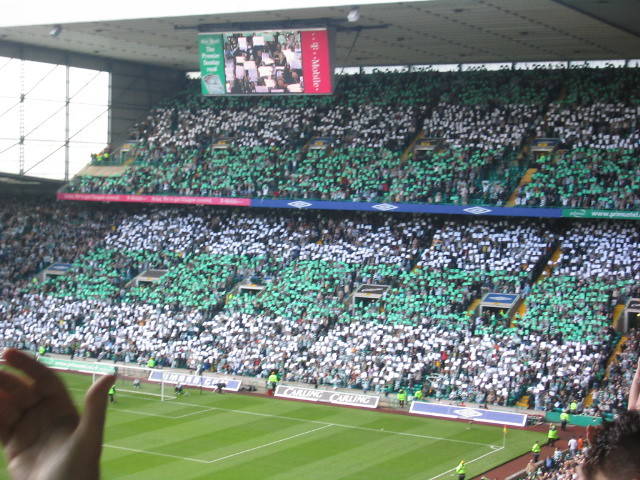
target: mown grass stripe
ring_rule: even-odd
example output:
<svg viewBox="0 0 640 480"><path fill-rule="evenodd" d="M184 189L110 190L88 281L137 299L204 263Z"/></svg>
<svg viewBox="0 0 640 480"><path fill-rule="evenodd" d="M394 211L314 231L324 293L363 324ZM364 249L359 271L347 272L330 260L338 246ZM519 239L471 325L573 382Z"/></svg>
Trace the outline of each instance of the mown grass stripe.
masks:
<svg viewBox="0 0 640 480"><path fill-rule="evenodd" d="M130 450L106 447L102 456L103 478L122 480L152 480L170 478L185 480L243 480L247 478L271 480L407 480L447 480L460 458L479 459L469 465L469 473L473 475L529 450L534 440L543 438L545 434L523 431L508 431L506 449L494 446L503 443L502 428L370 411L349 409L245 395L202 393L195 391L190 395L164 402L149 396L119 392L117 404L109 405L106 429L107 443ZM91 377L64 374L67 383L78 390L73 392L77 403L82 404L81 395L91 382ZM1 467L5 464L0 457L0 480L8 480ZM150 456L139 451L150 451Z"/></svg>

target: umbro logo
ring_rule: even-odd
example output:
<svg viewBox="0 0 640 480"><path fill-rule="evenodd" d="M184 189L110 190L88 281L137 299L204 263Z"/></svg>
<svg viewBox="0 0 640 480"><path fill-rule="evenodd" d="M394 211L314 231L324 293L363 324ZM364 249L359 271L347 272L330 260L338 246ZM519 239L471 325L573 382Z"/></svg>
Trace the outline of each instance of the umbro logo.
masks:
<svg viewBox="0 0 640 480"><path fill-rule="evenodd" d="M384 203L382 204L378 204L371 207L373 208L382 211L388 211L397 209L399 207L390 204Z"/></svg>
<svg viewBox="0 0 640 480"><path fill-rule="evenodd" d="M299 209L305 208L311 206L312 204L307 202L301 201L295 201L293 202L289 202L288 205Z"/></svg>
<svg viewBox="0 0 640 480"><path fill-rule="evenodd" d="M478 215L486 213L493 211L492 210L485 208L476 206L476 207L467 208L462 211L464 211L471 214Z"/></svg>

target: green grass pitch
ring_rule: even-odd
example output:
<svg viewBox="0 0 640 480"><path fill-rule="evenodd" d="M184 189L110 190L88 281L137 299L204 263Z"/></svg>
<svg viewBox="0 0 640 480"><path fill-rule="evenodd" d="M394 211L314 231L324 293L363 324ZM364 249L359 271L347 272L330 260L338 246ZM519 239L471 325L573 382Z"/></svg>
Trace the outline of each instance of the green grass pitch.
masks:
<svg viewBox="0 0 640 480"><path fill-rule="evenodd" d="M461 458L469 462L467 479L528 451L536 439L544 441L544 434L510 429L504 440L502 427L497 427L345 408L227 393L223 394L188 389L183 397L162 402L152 395L118 392L116 403L109 406L102 466L102 479L151 480L163 479L178 480L214 479L219 480L251 479L272 480L387 480L432 480L456 478L452 471ZM91 380L88 376L65 374L64 379L79 403ZM158 390L156 385L143 384L141 391L150 393ZM3 462L0 466L0 480L8 479Z"/></svg>

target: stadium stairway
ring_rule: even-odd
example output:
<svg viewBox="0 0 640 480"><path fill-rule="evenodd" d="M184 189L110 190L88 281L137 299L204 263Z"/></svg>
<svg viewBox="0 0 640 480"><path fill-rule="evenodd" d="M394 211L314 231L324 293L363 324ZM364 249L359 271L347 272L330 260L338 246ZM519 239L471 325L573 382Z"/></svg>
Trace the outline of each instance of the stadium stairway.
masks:
<svg viewBox="0 0 640 480"><path fill-rule="evenodd" d="M619 340L610 357L607 362L606 367L605 379L609 378L610 369L613 364L621 352L624 345L628 340L630 338L627 336L622 336Z"/></svg>
<svg viewBox="0 0 640 480"><path fill-rule="evenodd" d="M506 207L514 207L518 195L522 187L531 182L533 175L539 170L536 168L529 168L522 177L518 185L505 204ZM563 87L554 101L559 102L563 100L566 96L566 87ZM526 145L521 151L520 155L529 155L529 143L534 138L530 138ZM550 102L546 102L544 109L544 117L547 118L548 111Z"/></svg>
<svg viewBox="0 0 640 480"><path fill-rule="evenodd" d="M404 164L409 158L412 154L414 148L417 141L425 136L424 131L420 130L407 147L406 147L401 156L400 165Z"/></svg>
<svg viewBox="0 0 640 480"><path fill-rule="evenodd" d="M516 402L515 407L526 408L530 408L529 405L530 396L528 395L524 395Z"/></svg>
<svg viewBox="0 0 640 480"><path fill-rule="evenodd" d="M609 376L611 367L617 359L621 352L624 345L628 340L628 336L622 336L619 340L614 349L607 362L606 366L604 379L606 380ZM593 393L594 389L591 389L585 398L584 404L585 408L591 407L593 403ZM616 310L618 307L616 305ZM624 304L622 307L624 308ZM615 310L614 315L615 317Z"/></svg>
<svg viewBox="0 0 640 480"><path fill-rule="evenodd" d="M522 301L518 307L516 314L512 316L510 324L510 328L512 328L516 327L515 320L516 316L518 316L518 318L522 318L525 314L527 310L527 306L525 301Z"/></svg>
<svg viewBox="0 0 640 480"><path fill-rule="evenodd" d="M473 300L467 309L467 313L472 314L478 307L481 301L482 300L478 298Z"/></svg>
<svg viewBox="0 0 640 480"><path fill-rule="evenodd" d="M542 272L539 276L534 282L538 282L550 276L562 253L562 252L559 246L552 254ZM513 328L516 326L514 322L515 318L522 318L525 314L527 310L526 299L519 304L516 314L511 317L510 327Z"/></svg>
<svg viewBox="0 0 640 480"><path fill-rule="evenodd" d="M507 207L511 207L515 206L515 202L522 187L531 182L533 175L539 170L536 168L529 168L525 173L521 179L518 185L512 193L505 205Z"/></svg>
<svg viewBox="0 0 640 480"><path fill-rule="evenodd" d="M625 304L617 304L614 308L612 324L612 326L615 330L619 331L618 328L621 316L625 309Z"/></svg>
<svg viewBox="0 0 640 480"><path fill-rule="evenodd" d="M558 247L554 252L548 262L543 271L536 281L537 282L543 279L547 278L552 275L553 270L559 259L562 253L561 249Z"/></svg>

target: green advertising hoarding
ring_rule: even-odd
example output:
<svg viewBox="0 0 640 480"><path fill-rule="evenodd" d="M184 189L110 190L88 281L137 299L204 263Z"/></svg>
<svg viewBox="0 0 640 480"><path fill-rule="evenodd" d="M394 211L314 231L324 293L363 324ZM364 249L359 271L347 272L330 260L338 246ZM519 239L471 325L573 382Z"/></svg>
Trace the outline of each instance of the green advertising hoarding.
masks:
<svg viewBox="0 0 640 480"><path fill-rule="evenodd" d="M40 362L52 368L86 373L109 374L113 374L115 371L115 366L92 362L88 362L69 360L43 356L38 358Z"/></svg>
<svg viewBox="0 0 640 480"><path fill-rule="evenodd" d="M224 47L223 38L222 34L199 34L199 44L200 64L202 95L219 95L225 93L225 70Z"/></svg>
<svg viewBox="0 0 640 480"><path fill-rule="evenodd" d="M562 209L562 217L577 218L592 218L615 219L619 219L640 220L640 211L626 211L604 210L578 209Z"/></svg>

